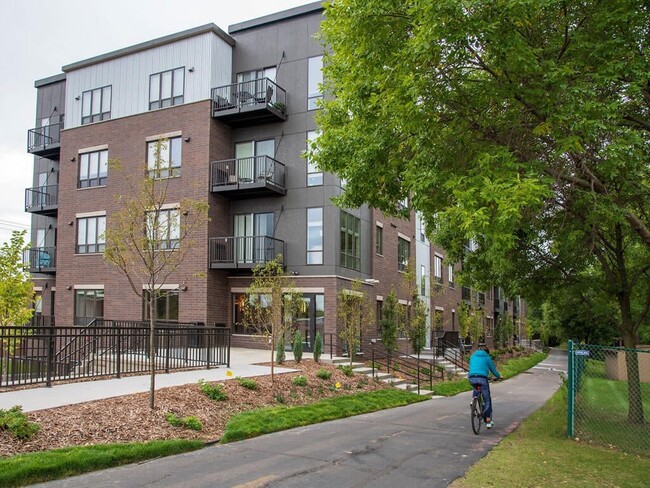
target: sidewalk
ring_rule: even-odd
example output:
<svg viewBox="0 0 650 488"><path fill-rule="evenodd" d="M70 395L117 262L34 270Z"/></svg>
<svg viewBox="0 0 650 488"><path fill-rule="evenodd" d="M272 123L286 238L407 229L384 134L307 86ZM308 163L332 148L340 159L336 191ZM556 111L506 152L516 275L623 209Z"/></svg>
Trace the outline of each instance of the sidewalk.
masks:
<svg viewBox="0 0 650 488"><path fill-rule="evenodd" d="M49 387L37 385L29 389L13 391L0 391L0 409L7 409L19 404L27 412L73 404L149 391L151 377L147 375L120 378L102 379L57 385ZM208 381L228 380L237 377L249 377L269 375L271 371L270 366L258 366L257 363L270 363L270 351L240 348L231 348L231 368L221 367L164 374L160 373L156 375L156 389L194 383L201 379ZM275 373L289 372L294 370L275 366ZM286 360L292 360L293 356L291 352L286 352ZM226 374L227 370L233 373L229 378ZM310 356L306 353L305 358Z"/></svg>

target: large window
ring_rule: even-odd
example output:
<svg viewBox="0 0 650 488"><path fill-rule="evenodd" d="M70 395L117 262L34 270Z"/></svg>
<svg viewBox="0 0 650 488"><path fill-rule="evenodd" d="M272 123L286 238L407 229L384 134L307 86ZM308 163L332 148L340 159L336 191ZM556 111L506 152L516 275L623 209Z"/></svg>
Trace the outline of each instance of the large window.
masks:
<svg viewBox="0 0 650 488"><path fill-rule="evenodd" d="M340 266L360 271L360 219L346 212L342 211L340 213Z"/></svg>
<svg viewBox="0 0 650 488"><path fill-rule="evenodd" d="M167 250L178 249L180 242L180 212L178 208L170 208L168 209L162 209L156 212L154 211L148 212L146 217L147 221L147 238L155 243L158 249Z"/></svg>
<svg viewBox="0 0 650 488"><path fill-rule="evenodd" d="M323 172L307 157L307 186L317 186L323 184ZM307 134L307 141L308 149L310 149L313 142L317 137L318 135L317 131L308 131Z"/></svg>
<svg viewBox="0 0 650 488"><path fill-rule="evenodd" d="M274 212L267 213L247 214L234 214L235 258L237 263L261 263L270 261L276 257L274 244L270 237L274 236Z"/></svg>
<svg viewBox="0 0 650 488"><path fill-rule="evenodd" d="M104 289L91 289L85 290L77 289L75 292L75 316L74 321L75 325L88 325L93 319L102 319L104 316Z"/></svg>
<svg viewBox="0 0 650 488"><path fill-rule="evenodd" d="M108 166L108 151L105 150L98 151L80 154L79 159L79 174L78 187L83 188L106 185Z"/></svg>
<svg viewBox="0 0 650 488"><path fill-rule="evenodd" d="M274 166L272 158L275 157L275 139L268 139L266 140L239 142L235 146L236 169L237 173L236 177L238 181L243 183L256 181L259 178L273 178Z"/></svg>
<svg viewBox="0 0 650 488"><path fill-rule="evenodd" d="M383 228L381 225L377 225L376 228L376 254L381 255L383 255Z"/></svg>
<svg viewBox="0 0 650 488"><path fill-rule="evenodd" d="M439 256L435 255L434 258L434 276L436 283L441 284L443 283L442 270L442 266L443 258Z"/></svg>
<svg viewBox="0 0 650 488"><path fill-rule="evenodd" d="M320 86L323 81L323 75L322 71L323 63L323 55L309 58L308 63L308 110L313 110L318 108L318 101L323 97Z"/></svg>
<svg viewBox="0 0 650 488"><path fill-rule="evenodd" d="M307 208L307 264L323 264L323 207L317 208Z"/></svg>
<svg viewBox="0 0 650 488"><path fill-rule="evenodd" d="M179 289L171 289L169 290L159 290L156 292L154 304L154 319L162 321L178 321L179 315ZM150 290L143 290L143 320L149 320L150 318L148 303L151 294Z"/></svg>
<svg viewBox="0 0 650 488"><path fill-rule="evenodd" d="M182 67L150 75L149 90L149 110L152 110L184 103L184 76L185 68Z"/></svg>
<svg viewBox="0 0 650 488"><path fill-rule="evenodd" d="M453 265L449 265L448 268L448 280L449 286L450 288L454 288L454 269Z"/></svg>
<svg viewBox="0 0 650 488"><path fill-rule="evenodd" d="M397 258L398 262L398 268L400 271L404 271L408 263L410 255L410 242L404 238L398 237L398 254Z"/></svg>
<svg viewBox="0 0 650 488"><path fill-rule="evenodd" d="M180 176L182 159L181 150L181 137L176 137L163 140L147 142L147 162L148 176L151 178L164 178Z"/></svg>
<svg viewBox="0 0 650 488"><path fill-rule="evenodd" d="M421 265L420 270L420 295L425 296L426 294L426 275L427 277L426 267L423 265Z"/></svg>
<svg viewBox="0 0 650 488"><path fill-rule="evenodd" d="M82 97L82 114L81 125L110 119L111 115L111 105L112 87L110 86L103 87L83 92Z"/></svg>
<svg viewBox="0 0 650 488"><path fill-rule="evenodd" d="M77 218L77 254L94 253L100 253L104 251L105 242L106 218L104 214L101 216L97 216L81 218Z"/></svg>

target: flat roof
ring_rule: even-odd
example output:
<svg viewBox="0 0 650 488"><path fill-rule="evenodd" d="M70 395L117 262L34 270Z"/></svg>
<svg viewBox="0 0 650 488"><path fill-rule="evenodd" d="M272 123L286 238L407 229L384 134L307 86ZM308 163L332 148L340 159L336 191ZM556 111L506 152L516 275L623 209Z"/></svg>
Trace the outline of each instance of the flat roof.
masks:
<svg viewBox="0 0 650 488"><path fill-rule="evenodd" d="M50 84L58 82L63 81L67 78L65 73L61 73L56 75L55 75L35 81L34 84L35 88L37 88Z"/></svg>
<svg viewBox="0 0 650 488"><path fill-rule="evenodd" d="M323 4L327 2L324 1L315 2L300 6L247 21L231 25L228 29L229 34L233 34L241 31L258 27L268 24L324 10Z"/></svg>
<svg viewBox="0 0 650 488"><path fill-rule="evenodd" d="M87 59L63 66L61 70L65 72L71 71L127 55L139 52L171 43L184 39L210 32L215 34L231 46L235 46L235 40L214 23L210 23L204 25L141 43L128 47L93 57Z"/></svg>

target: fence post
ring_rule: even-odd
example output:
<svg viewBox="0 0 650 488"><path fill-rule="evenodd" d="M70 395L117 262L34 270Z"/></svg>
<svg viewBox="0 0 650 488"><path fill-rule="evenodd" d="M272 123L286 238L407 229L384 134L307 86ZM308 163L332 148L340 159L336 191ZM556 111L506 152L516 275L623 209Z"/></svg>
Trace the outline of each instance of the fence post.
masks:
<svg viewBox="0 0 650 488"><path fill-rule="evenodd" d="M168 327L166 330L166 353L165 368L165 372L169 374L170 354L170 339L171 331ZM186 336L186 340L189 340L189 337Z"/></svg>
<svg viewBox="0 0 650 488"><path fill-rule="evenodd" d="M211 348L210 346L212 341L213 333L213 329L207 329L203 332L207 332L206 343L206 369L210 370L210 352ZM216 329L214 329L214 332L216 332Z"/></svg>
<svg viewBox="0 0 650 488"><path fill-rule="evenodd" d="M574 437L574 345L572 340L569 340L567 351L568 357L567 380L568 397L567 408L567 435L570 439Z"/></svg>
<svg viewBox="0 0 650 488"><path fill-rule="evenodd" d="M374 344L375 343L371 344L371 358L372 376L374 380L375 378L375 348Z"/></svg>
<svg viewBox="0 0 650 488"><path fill-rule="evenodd" d="M46 386L51 388L51 382L53 370L54 363L55 333L54 327L51 326L46 328L48 337L47 338L48 342L47 349L47 370L46 377L47 375Z"/></svg>
<svg viewBox="0 0 650 488"><path fill-rule="evenodd" d="M121 327L119 326L116 328L117 332L117 342L116 347L117 369L117 373L116 377L119 379L121 376L121 360L122 362L121 353Z"/></svg>

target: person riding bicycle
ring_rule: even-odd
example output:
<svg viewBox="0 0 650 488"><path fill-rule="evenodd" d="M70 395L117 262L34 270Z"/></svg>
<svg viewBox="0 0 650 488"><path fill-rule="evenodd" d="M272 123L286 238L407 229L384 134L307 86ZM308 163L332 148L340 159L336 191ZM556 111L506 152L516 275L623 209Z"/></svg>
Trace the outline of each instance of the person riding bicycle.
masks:
<svg viewBox="0 0 650 488"><path fill-rule="evenodd" d="M491 417L492 413L492 406L488 380L490 373L497 379L501 378L501 374L497 370L489 354L489 348L482 346L473 353L470 358L469 365L468 379L473 388L473 399L479 394L476 387L480 386L484 401L484 408L483 415L485 422L487 428L491 428L493 424Z"/></svg>

